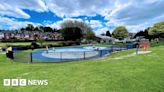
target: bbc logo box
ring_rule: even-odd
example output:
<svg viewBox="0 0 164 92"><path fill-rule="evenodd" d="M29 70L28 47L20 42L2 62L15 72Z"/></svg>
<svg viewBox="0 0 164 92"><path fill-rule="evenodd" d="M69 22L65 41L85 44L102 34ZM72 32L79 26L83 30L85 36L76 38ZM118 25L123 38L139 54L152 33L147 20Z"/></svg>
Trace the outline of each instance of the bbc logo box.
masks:
<svg viewBox="0 0 164 92"><path fill-rule="evenodd" d="M10 79L4 79L3 85L6 86L10 86L11 82L10 84Z"/></svg>
<svg viewBox="0 0 164 92"><path fill-rule="evenodd" d="M3 85L6 86L26 86L26 79L4 79Z"/></svg>

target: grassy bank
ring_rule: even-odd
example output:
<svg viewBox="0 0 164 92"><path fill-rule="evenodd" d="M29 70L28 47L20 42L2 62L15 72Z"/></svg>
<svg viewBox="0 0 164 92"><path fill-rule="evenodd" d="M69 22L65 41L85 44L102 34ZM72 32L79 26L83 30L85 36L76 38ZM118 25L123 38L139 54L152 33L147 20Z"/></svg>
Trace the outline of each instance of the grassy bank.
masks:
<svg viewBox="0 0 164 92"><path fill-rule="evenodd" d="M0 42L0 47L5 47L9 45L12 46L30 46L31 44L31 42L7 42L3 43L5 42ZM59 41L47 41L42 44L43 45L60 45L61 42ZM41 44L39 42L36 43Z"/></svg>

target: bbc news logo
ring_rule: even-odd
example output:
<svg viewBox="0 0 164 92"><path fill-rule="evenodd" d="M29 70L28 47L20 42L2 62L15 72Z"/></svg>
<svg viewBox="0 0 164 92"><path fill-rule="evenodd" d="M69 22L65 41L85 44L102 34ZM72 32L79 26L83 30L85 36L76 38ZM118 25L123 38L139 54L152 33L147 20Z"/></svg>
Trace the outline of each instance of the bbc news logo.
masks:
<svg viewBox="0 0 164 92"><path fill-rule="evenodd" d="M22 86L35 85L48 85L48 80L34 80L20 79L4 79L3 81L3 85L6 86Z"/></svg>

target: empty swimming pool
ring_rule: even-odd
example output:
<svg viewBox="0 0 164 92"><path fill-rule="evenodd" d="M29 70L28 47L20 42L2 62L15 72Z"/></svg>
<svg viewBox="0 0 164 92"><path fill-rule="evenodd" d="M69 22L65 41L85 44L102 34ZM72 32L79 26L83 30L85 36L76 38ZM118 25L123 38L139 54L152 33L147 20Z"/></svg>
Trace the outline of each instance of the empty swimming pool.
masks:
<svg viewBox="0 0 164 92"><path fill-rule="evenodd" d="M70 47L54 48L49 48L48 50L44 49L46 50L37 50L32 53L32 56L34 61L38 60L41 61L54 62L75 60L90 59L95 58L100 56L100 50L102 51L106 49L107 49L107 47L93 46L83 46L79 47ZM101 55L104 55L108 53L106 53L101 53Z"/></svg>

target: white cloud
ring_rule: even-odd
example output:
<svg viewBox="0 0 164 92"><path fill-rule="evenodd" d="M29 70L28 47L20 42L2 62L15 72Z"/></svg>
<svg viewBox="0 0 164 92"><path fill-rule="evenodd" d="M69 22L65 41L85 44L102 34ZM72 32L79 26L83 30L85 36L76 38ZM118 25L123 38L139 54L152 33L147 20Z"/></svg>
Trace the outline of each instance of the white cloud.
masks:
<svg viewBox="0 0 164 92"><path fill-rule="evenodd" d="M11 5L7 4L2 4L4 5L0 4L0 15L5 15L14 17L19 18L30 18L30 16L26 13L24 12L20 9L16 7L12 7Z"/></svg>
<svg viewBox="0 0 164 92"><path fill-rule="evenodd" d="M12 18L0 17L1 21L0 19L0 26L1 24L0 29L4 29L3 26L8 26L9 31L11 28L11 30L16 29L23 28L21 27L26 27L28 23L29 24L33 24L34 26L39 25L40 25L40 24L29 22L26 21L22 22L16 20Z"/></svg>
<svg viewBox="0 0 164 92"><path fill-rule="evenodd" d="M136 0L126 0L130 2L126 3L117 3L117 5L116 9L112 10L112 12L111 13L106 15L105 18L110 21L108 21L109 24L112 23L117 26L119 25L123 25L127 27L127 29L131 32L135 32L146 29L146 28L151 26L155 23L160 21L164 21L164 11L163 13L164 5L164 0L145 0L141 2L142 1Z"/></svg>
<svg viewBox="0 0 164 92"><path fill-rule="evenodd" d="M45 4L42 0L22 0L24 1L16 0L6 0L8 1L4 0L0 0L0 15L3 15L1 16L5 15L18 18L30 18L30 15L23 11L22 9L27 9L36 11L41 12L46 11L47 9L47 8Z"/></svg>
<svg viewBox="0 0 164 92"><path fill-rule="evenodd" d="M70 18L66 18L60 21L56 22L55 22L51 24L47 24L46 26L51 26L49 27L60 29L61 27L61 23L65 21L70 20L82 21L86 23L92 27L93 29L93 31L95 31L96 35L100 35L100 34L105 32L110 29L108 27L104 27L102 23L103 22L101 22L97 20L92 20L88 21L88 20L83 21L82 19L76 19ZM95 29L96 29L97 30L95 30Z"/></svg>
<svg viewBox="0 0 164 92"><path fill-rule="evenodd" d="M73 20L80 21L84 21L82 19L78 19L68 18L64 18L63 20L52 23L47 24L46 26L49 26L53 28L60 29L61 27L61 23L65 21L71 20L75 21Z"/></svg>
<svg viewBox="0 0 164 92"><path fill-rule="evenodd" d="M98 20L89 20L91 21L87 21L86 23L91 26L96 35L101 35L102 33L106 33L106 31L110 30L109 27L110 26L104 26L105 24L103 26L103 22L102 22Z"/></svg>
<svg viewBox="0 0 164 92"><path fill-rule="evenodd" d="M62 21L57 21L59 22L55 22L51 24L49 24L45 25L48 26L52 28L60 29L61 28L60 25Z"/></svg>
<svg viewBox="0 0 164 92"><path fill-rule="evenodd" d="M47 5L50 11L51 11L58 15L59 16L63 16L61 17L65 16L69 17L73 16L86 15L91 15L100 14L104 13L104 10L109 10L113 9L111 8L114 1L115 0L102 0L104 1L98 0L46 0Z"/></svg>
<svg viewBox="0 0 164 92"><path fill-rule="evenodd" d="M96 28L102 28L103 27L102 22L101 22L97 20L92 20L89 22L88 23L93 29Z"/></svg>
<svg viewBox="0 0 164 92"><path fill-rule="evenodd" d="M97 35L101 35L103 33L107 33L105 32L109 30L109 28L108 27L105 27L101 28L95 31L96 36Z"/></svg>
<svg viewBox="0 0 164 92"><path fill-rule="evenodd" d="M161 15L162 14L164 14L163 10L161 9L164 9L164 2L163 0L159 0L157 1L153 1L155 2L149 1L145 1L141 3L139 2L134 1L127 4L125 5L127 6L122 6L122 8L118 8L120 9L116 11L114 10L111 14L111 16L118 22L123 22L124 24L131 25L135 25L140 23L144 23L145 22Z"/></svg>

